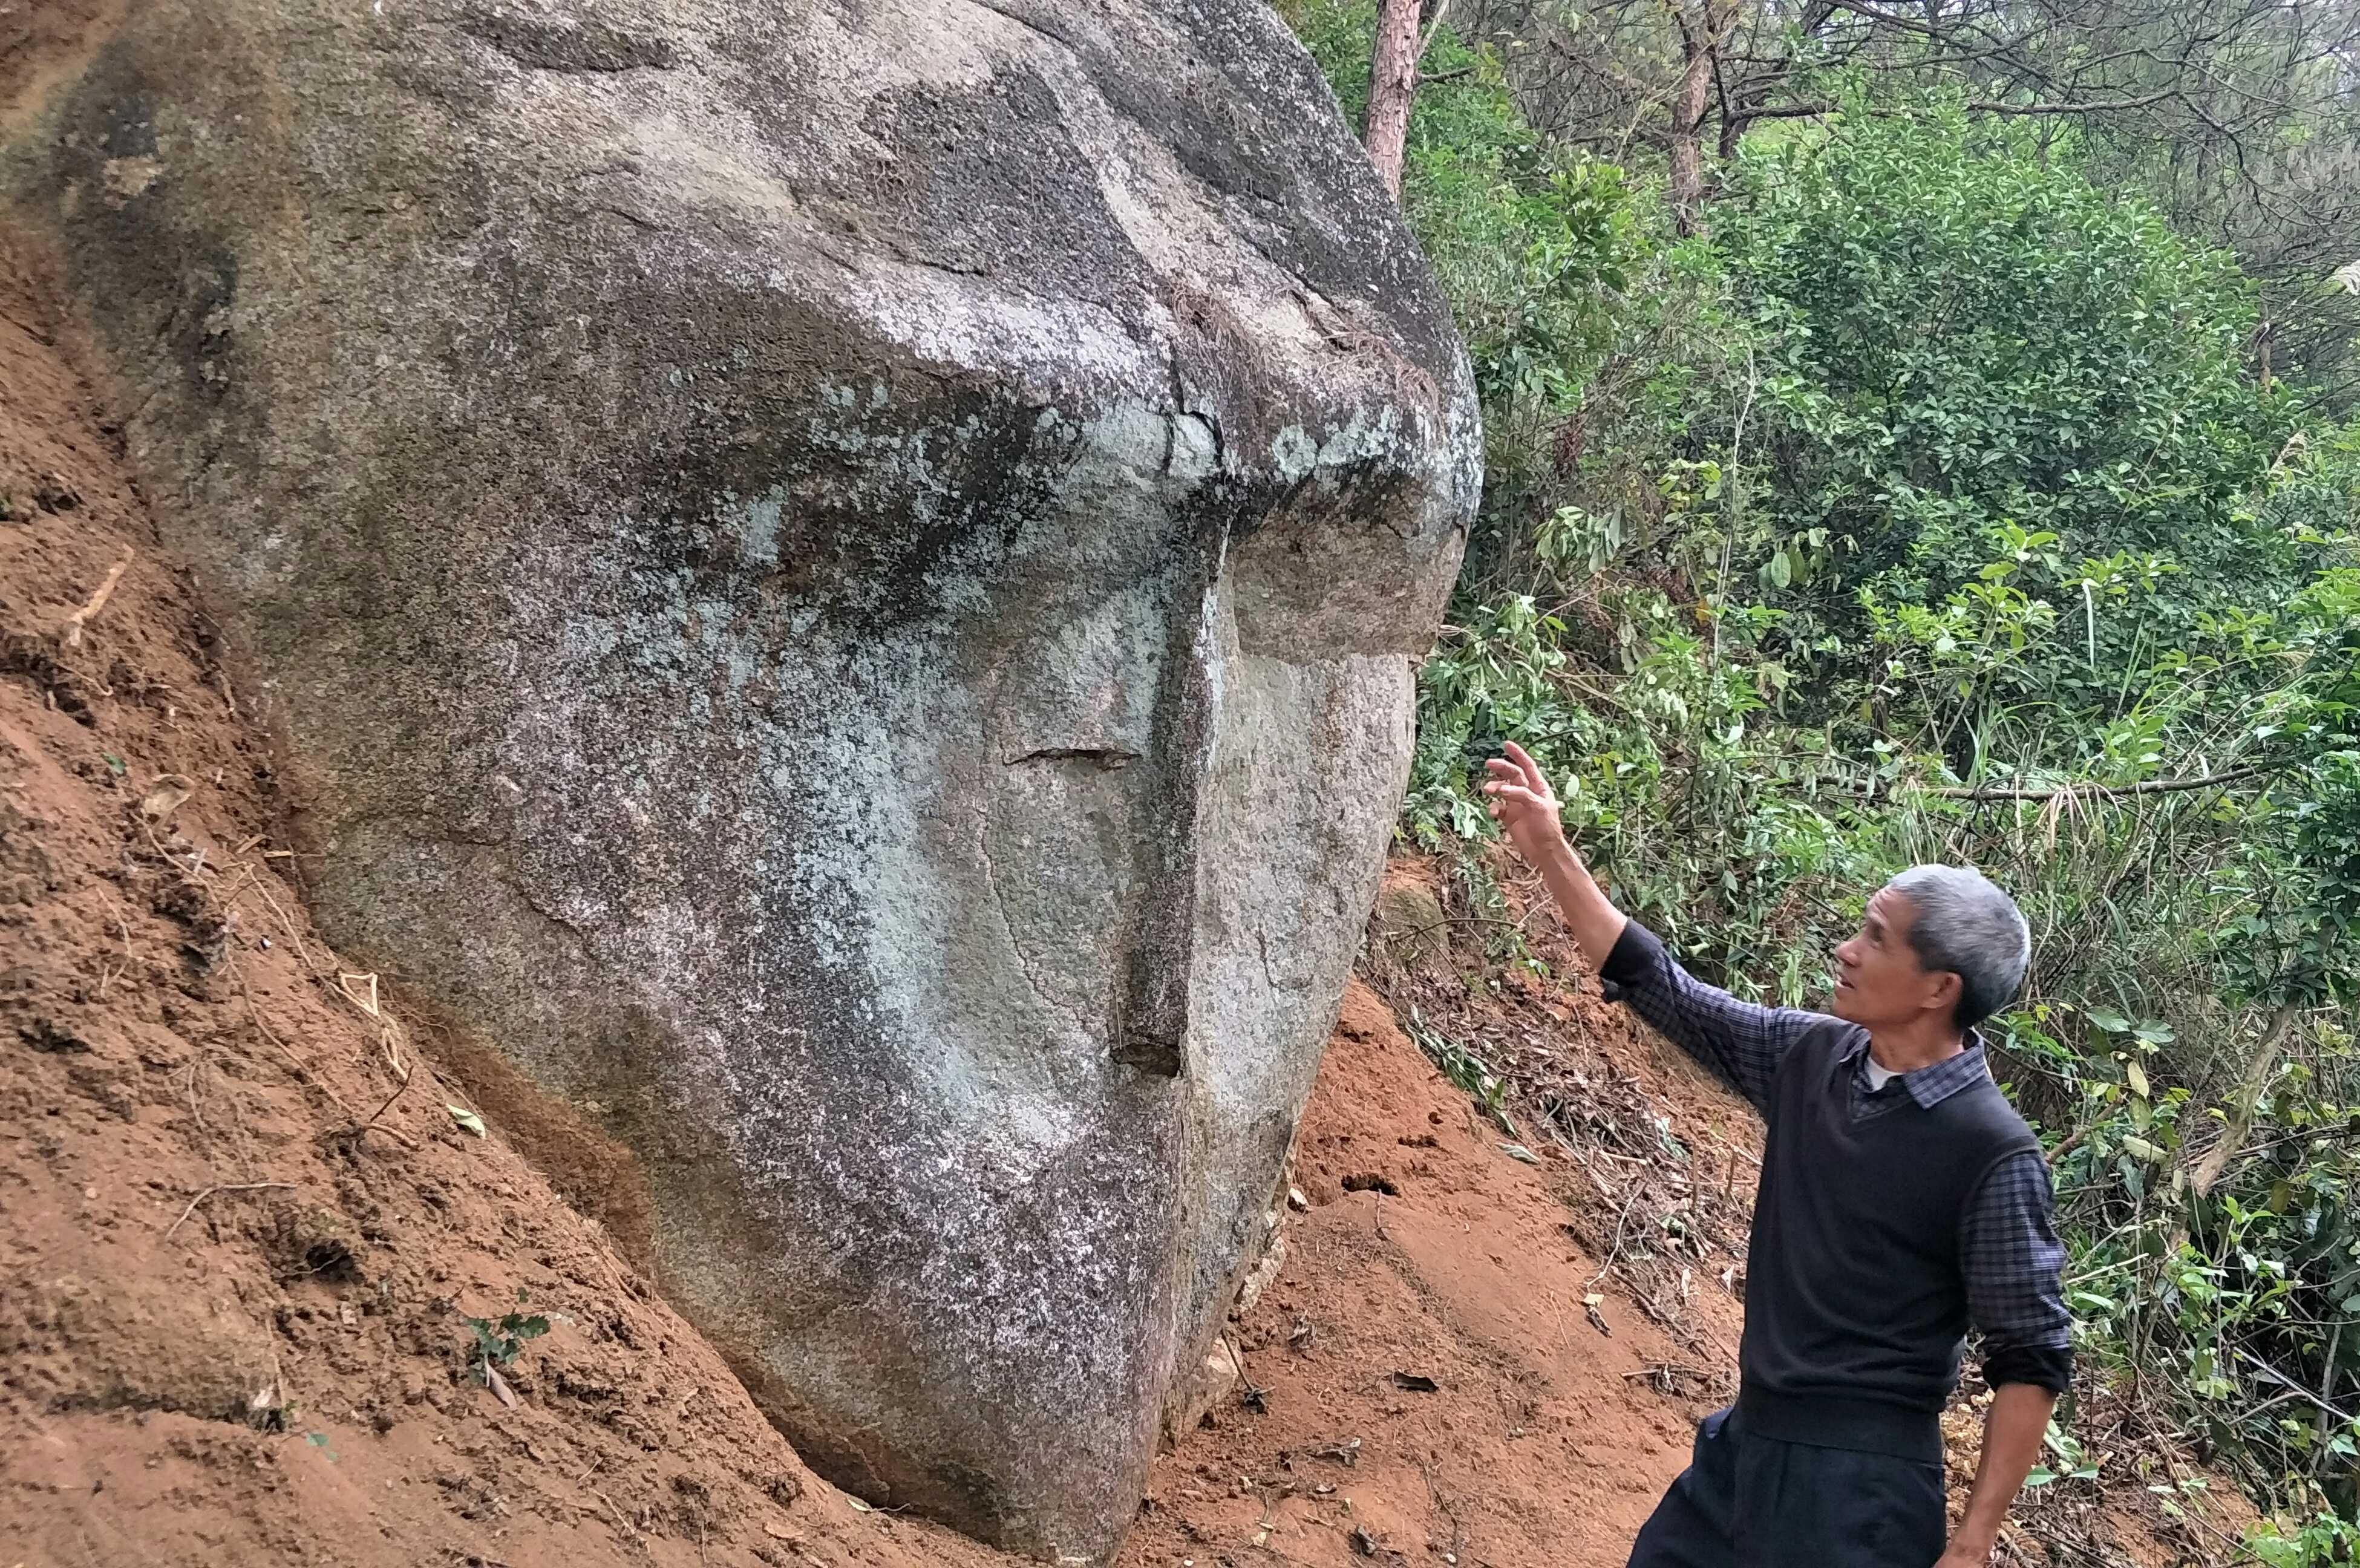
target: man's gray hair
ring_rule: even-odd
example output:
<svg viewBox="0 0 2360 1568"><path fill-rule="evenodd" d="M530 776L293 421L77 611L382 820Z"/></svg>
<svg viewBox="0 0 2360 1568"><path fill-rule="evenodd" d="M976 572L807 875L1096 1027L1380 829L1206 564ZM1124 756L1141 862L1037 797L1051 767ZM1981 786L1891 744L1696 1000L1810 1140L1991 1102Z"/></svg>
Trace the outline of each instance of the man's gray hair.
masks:
<svg viewBox="0 0 2360 1568"><path fill-rule="evenodd" d="M1954 1017L1961 1029L1971 1028L1994 1015L2016 995L2028 966L2031 942L2027 922L2012 898L1978 871L1972 868L1924 864L1896 876L1888 886L1913 906L1908 938L1922 967L1930 972L1950 972L1961 977L1961 988Z"/></svg>

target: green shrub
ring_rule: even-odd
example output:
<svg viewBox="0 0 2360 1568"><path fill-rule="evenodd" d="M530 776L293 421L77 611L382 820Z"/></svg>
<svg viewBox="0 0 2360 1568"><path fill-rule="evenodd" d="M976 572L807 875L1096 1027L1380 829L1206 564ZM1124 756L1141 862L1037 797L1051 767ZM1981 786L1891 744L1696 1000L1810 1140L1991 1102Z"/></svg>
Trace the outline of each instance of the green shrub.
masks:
<svg viewBox="0 0 2360 1568"><path fill-rule="evenodd" d="M1448 626L1418 680L1418 733L1402 833L1452 861L1484 909L1502 908L1471 846L1490 837L1479 764L1505 737L1528 746L1559 784L1569 824L1617 898L1701 970L1743 994L1805 1005L1824 995L1826 957L1888 875L1923 859L1976 862L2018 895L2038 938L2026 996L1992 1029L1997 1069L2053 1143L2085 1360L2147 1420L2202 1437L2275 1507L2352 1508L2360 1371L2360 1246L2351 1209L2360 1095L2347 1015L2360 966L2360 430L2327 420L2301 387L2253 375L2254 290L2230 256L2178 236L2136 192L2093 187L2066 136L1854 80L1830 82L1842 112L1748 138L1703 238L1676 238L1652 190L1533 134L1493 58L1441 34L1413 116L1404 201L1468 337L1487 420L1487 487ZM1354 116L1365 93L1373 6L1315 0L1292 13ZM2270 1563L2343 1561L2350 1531L2331 1514L2254 1546ZM2251 1137L2209 1193L2190 1182L2195 1159L2239 1124L2245 1083L2257 1091ZM1497 1107L1498 1078L1438 1038L1426 1047ZM2088 1472L2061 1434L2051 1485ZM1530 961L1503 920L1498 952Z"/></svg>

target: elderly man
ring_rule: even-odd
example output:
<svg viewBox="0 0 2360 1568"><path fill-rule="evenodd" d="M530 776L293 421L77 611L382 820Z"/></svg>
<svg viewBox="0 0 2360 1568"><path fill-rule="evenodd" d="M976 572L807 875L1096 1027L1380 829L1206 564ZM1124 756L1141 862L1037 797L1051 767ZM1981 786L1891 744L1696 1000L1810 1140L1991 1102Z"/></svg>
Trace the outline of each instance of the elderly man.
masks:
<svg viewBox="0 0 2360 1568"><path fill-rule="evenodd" d="M1737 1403L1701 1422L1689 1467L1675 1481L1634 1542L1631 1568L1981 1568L2036 1456L2070 1362L2051 1192L2038 1144L1991 1080L1974 1026L2001 1008L2022 984L2029 933L2014 902L1975 871L1927 866L1902 874L1869 900L1861 931L1837 949L1832 1016L1746 1004L1688 975L1652 934L1612 907L1565 836L1557 800L1530 756L1512 743L1483 788L1515 848L1538 869L1581 949L1637 1012L1752 1103L1768 1124L1750 1250ZM1972 1323L1983 1335L1985 1380L1994 1391L1972 1497L1956 1531L1946 1534L1944 1450L1937 1419L1956 1382L1964 1332Z"/></svg>

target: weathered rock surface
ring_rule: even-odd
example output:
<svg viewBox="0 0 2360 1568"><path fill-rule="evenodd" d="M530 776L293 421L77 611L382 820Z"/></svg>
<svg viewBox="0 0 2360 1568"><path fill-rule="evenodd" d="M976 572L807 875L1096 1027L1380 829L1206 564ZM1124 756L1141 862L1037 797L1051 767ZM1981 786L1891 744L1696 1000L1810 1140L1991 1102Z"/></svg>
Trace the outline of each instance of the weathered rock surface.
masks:
<svg viewBox="0 0 2360 1568"><path fill-rule="evenodd" d="M56 249L126 387L128 445L210 587L302 775L322 916L639 1157L661 1278L815 1465L853 1489L1042 1554L1098 1557L1128 1523L1175 1368L1196 1369L1278 1171L1369 906L1410 745L1410 660L1430 636L1476 491L1479 438L1466 364L1426 269L1308 61L1259 0L151 0L11 121L5 169L20 222Z"/></svg>

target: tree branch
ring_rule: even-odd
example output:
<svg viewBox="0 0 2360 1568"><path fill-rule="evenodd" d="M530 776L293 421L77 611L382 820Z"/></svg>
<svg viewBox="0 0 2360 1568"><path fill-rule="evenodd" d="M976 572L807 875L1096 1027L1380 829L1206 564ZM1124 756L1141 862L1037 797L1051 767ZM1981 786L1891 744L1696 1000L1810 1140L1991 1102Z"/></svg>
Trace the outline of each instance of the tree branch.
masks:
<svg viewBox="0 0 2360 1568"><path fill-rule="evenodd" d="M1451 0L1438 0L1422 37L1417 44L1416 58L1420 62L1430 49L1442 27L1450 6ZM1445 76L1426 78L1420 80L1448 80L1448 76L1464 75L1471 67Z"/></svg>
<svg viewBox="0 0 2360 1568"><path fill-rule="evenodd" d="M2116 113L2147 107L2180 96L2176 88L2157 93L2142 98L2088 103L2036 102L2027 103L2015 103L2000 101L1971 101L1964 106L1971 111L2032 116Z"/></svg>
<svg viewBox="0 0 2360 1568"><path fill-rule="evenodd" d="M2275 771L2267 766L2257 765L2190 779L2147 780L2123 786L2109 786L2090 782L2039 789L1968 787L1948 787L1925 791L1939 797L1973 800L2048 800L2061 795L2096 795L2171 793L2239 782Z"/></svg>
<svg viewBox="0 0 2360 1568"><path fill-rule="evenodd" d="M2226 1112L2226 1124L2219 1140L2202 1158L2191 1174L2190 1186L2198 1198L2208 1197L2244 1144L2257 1104L2274 1072L2283 1035L2301 1008L2297 1001L2282 1004L2265 1029L2256 1048L2245 1076Z"/></svg>
<svg viewBox="0 0 2360 1568"><path fill-rule="evenodd" d="M1741 105L1734 113L1744 121L1796 117L1814 117L1837 112L1840 106L1832 102L1772 106Z"/></svg>

